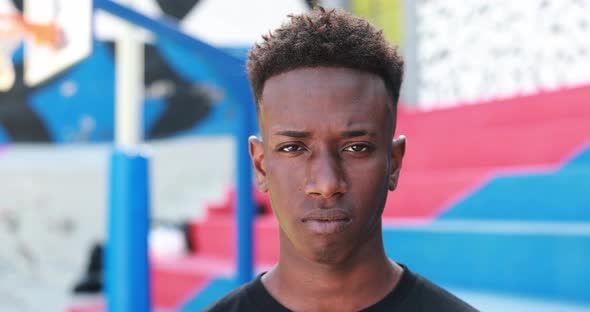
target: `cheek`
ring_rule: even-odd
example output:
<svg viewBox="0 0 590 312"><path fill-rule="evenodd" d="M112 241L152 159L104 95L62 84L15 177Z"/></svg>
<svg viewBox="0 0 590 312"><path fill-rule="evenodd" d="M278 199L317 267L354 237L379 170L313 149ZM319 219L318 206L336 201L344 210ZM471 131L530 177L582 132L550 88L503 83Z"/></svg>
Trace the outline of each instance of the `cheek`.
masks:
<svg viewBox="0 0 590 312"><path fill-rule="evenodd" d="M386 159L381 158L376 158L371 161L360 163L355 166L351 166L352 170L348 171L350 191L348 192L354 192L358 207L376 206L381 205L387 195L388 187L388 171ZM366 209L363 211L370 210L371 209Z"/></svg>
<svg viewBox="0 0 590 312"><path fill-rule="evenodd" d="M305 205L304 201L305 197L301 192L302 179L304 171L301 166L294 165L292 161L281 159L281 160L268 162L268 169L267 173L269 192L272 209L282 231L293 244L298 245L301 240L297 230L300 217L302 216Z"/></svg>
<svg viewBox="0 0 590 312"><path fill-rule="evenodd" d="M387 161L385 157L379 156L381 157L374 157L370 159L361 161L352 160L348 163L343 166L347 168L349 179L358 181L363 183L362 187L370 187L376 184L380 181L387 178L388 174L388 170Z"/></svg>
<svg viewBox="0 0 590 312"><path fill-rule="evenodd" d="M293 211L297 205L298 199L302 196L297 196L301 189L303 174L304 170L292 161L286 161L282 159L271 159L267 163L267 178L271 203L277 217L281 217Z"/></svg>

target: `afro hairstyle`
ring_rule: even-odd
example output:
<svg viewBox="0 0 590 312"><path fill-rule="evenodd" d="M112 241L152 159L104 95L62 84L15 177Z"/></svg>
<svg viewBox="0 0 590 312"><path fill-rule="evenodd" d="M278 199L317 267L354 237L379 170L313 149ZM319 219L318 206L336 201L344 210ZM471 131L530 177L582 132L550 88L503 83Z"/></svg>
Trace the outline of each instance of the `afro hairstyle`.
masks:
<svg viewBox="0 0 590 312"><path fill-rule="evenodd" d="M258 111L265 82L272 77L288 71L300 68L310 68L323 66L334 67L343 67L373 73L382 78L391 97L394 110L398 100L403 74L403 60L395 47L390 44L384 36L383 32L367 21L340 9L327 10L322 7L317 7L310 11L299 15L288 15L289 21L267 35L262 36L263 41L254 45L248 54L247 70L256 105Z"/></svg>

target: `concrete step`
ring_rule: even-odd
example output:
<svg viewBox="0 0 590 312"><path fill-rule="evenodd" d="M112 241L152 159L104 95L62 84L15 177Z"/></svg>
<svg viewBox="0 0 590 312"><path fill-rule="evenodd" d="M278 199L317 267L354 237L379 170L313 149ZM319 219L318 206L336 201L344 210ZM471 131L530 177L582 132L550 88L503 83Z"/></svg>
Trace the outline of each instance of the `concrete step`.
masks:
<svg viewBox="0 0 590 312"><path fill-rule="evenodd" d="M491 180L475 192L447 210L441 215L442 219L508 220L548 221L573 222L590 222L590 166L577 165L573 167L569 167L553 172L535 172L500 175Z"/></svg>
<svg viewBox="0 0 590 312"><path fill-rule="evenodd" d="M587 286L587 282L590 278L590 271L585 269L590 260L590 222L547 222L513 221L441 220L422 224L405 225L401 224L389 225L384 231L384 242L386 251L391 258L406 264L409 268L442 285L476 291L507 293L512 295L583 304L590 304L590 290Z"/></svg>

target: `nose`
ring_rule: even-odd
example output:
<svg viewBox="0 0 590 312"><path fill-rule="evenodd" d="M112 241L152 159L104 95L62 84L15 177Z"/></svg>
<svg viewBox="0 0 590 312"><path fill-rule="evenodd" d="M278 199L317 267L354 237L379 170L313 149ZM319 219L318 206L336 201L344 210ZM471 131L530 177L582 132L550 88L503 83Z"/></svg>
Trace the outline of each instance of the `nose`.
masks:
<svg viewBox="0 0 590 312"><path fill-rule="evenodd" d="M307 169L306 194L321 197L326 199L338 196L344 194L347 190L347 185L342 166L338 155L334 155L328 151L318 153L307 161L311 162Z"/></svg>

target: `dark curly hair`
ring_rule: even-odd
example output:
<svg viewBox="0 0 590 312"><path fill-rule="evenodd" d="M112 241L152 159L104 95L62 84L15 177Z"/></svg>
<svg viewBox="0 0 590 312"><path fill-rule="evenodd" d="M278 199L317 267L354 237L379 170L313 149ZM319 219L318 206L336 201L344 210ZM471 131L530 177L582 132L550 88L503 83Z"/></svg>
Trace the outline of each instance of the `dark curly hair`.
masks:
<svg viewBox="0 0 590 312"><path fill-rule="evenodd" d="M262 36L263 42L254 46L249 52L247 66L250 83L254 94L257 110L265 82L271 77L297 68L322 66L343 67L374 73L383 79L392 99L392 104L395 109L398 99L403 73L403 60L396 48L389 44L385 38L383 32L365 20L340 9L333 9L328 11L321 7L317 7L307 13L299 15L289 15L290 20L279 28L267 35Z"/></svg>

